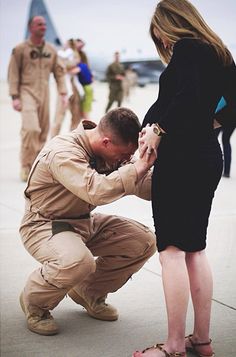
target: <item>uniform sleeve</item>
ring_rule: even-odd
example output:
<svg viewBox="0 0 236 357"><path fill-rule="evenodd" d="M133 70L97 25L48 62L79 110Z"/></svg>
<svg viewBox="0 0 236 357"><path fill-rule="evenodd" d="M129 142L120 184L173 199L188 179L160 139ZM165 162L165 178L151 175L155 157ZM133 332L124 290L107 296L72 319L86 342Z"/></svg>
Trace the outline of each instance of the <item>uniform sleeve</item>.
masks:
<svg viewBox="0 0 236 357"><path fill-rule="evenodd" d="M52 71L57 84L58 93L61 94L67 94L66 84L65 77L65 70L64 66L61 61L59 57L55 51L54 57L55 55L54 60L53 67Z"/></svg>
<svg viewBox="0 0 236 357"><path fill-rule="evenodd" d="M11 96L20 96L20 74L22 65L23 57L23 50L21 47L17 47L13 49L10 60L8 68L8 74L9 94Z"/></svg>
<svg viewBox="0 0 236 357"><path fill-rule="evenodd" d="M108 82L109 82L114 79L114 74L112 70L112 66L110 65L109 65L106 71L106 78Z"/></svg>
<svg viewBox="0 0 236 357"><path fill-rule="evenodd" d="M222 81L224 84L222 93L224 98L226 102L226 106L218 112L216 113L215 118L223 127L229 127L236 126L236 67L234 61L231 66L225 69L224 74L224 81Z"/></svg>
<svg viewBox="0 0 236 357"><path fill-rule="evenodd" d="M151 193L152 175L152 170L149 170L146 175L143 176L143 177L138 183L136 187L135 195L142 199L149 201L151 200Z"/></svg>
<svg viewBox="0 0 236 357"><path fill-rule="evenodd" d="M169 90L173 90L171 87L175 88L175 92L171 95L171 101L166 105L166 109L158 116L157 121L162 128L168 133L173 133L194 131L195 124L199 116L199 108L201 107L200 94L200 90L198 80L198 68L196 62L196 57L193 44L189 41L182 40L176 43L166 76L169 75L168 82ZM155 105L154 107L151 109L155 109Z"/></svg>
<svg viewBox="0 0 236 357"><path fill-rule="evenodd" d="M65 159L65 152L62 153L56 153L50 161L50 166L49 168L53 177L77 197L94 206L104 205L112 202L126 195L134 194L136 190L137 173L133 164L128 164L109 174L110 175L100 174L95 170L91 168L89 164L85 158L72 157L70 152L67 159Z"/></svg>
<svg viewBox="0 0 236 357"><path fill-rule="evenodd" d="M106 77L108 82L118 82L120 81L116 79L116 76L118 73L117 74L115 68L112 64L108 66L106 73Z"/></svg>

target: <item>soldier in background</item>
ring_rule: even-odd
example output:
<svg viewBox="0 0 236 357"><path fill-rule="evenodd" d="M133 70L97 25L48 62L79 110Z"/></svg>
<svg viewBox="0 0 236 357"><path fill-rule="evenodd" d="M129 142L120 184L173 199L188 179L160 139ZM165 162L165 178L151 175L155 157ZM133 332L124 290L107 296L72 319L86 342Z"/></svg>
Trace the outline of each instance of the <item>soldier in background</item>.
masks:
<svg viewBox="0 0 236 357"><path fill-rule="evenodd" d="M115 101L117 102L117 106L120 107L122 102L123 96L123 83L122 85L125 75L125 70L123 66L120 62L120 57L119 52L115 52L114 55L114 62L108 66L106 73L106 77L109 84L109 91L110 89L108 103L105 111L107 112Z"/></svg>
<svg viewBox="0 0 236 357"><path fill-rule="evenodd" d="M26 181L34 160L46 141L49 129L49 79L51 71L54 75L63 105L66 105L67 99L67 94L64 77L64 69L58 62L57 52L51 44L45 42L44 37L46 30L46 22L43 16L34 16L29 22L30 38L13 49L9 65L8 72L9 93L12 98L12 105L15 110L21 112L22 116L21 137L21 168L20 175L22 181Z"/></svg>

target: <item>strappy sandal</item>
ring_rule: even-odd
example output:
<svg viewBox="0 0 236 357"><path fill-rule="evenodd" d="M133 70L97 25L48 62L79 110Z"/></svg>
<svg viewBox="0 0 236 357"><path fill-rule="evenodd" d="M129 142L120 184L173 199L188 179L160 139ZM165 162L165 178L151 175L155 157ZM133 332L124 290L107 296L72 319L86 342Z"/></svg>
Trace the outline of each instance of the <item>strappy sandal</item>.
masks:
<svg viewBox="0 0 236 357"><path fill-rule="evenodd" d="M165 357L186 357L186 352L170 352L170 353L165 350L162 346L164 345L162 344L157 344L151 347L149 347L143 350L142 353L144 353L148 350L153 349L158 349L164 353L165 355Z"/></svg>
<svg viewBox="0 0 236 357"><path fill-rule="evenodd" d="M186 347L186 350L194 354L199 357L214 357L215 355L213 351L210 355L202 354L197 351L197 347L202 346L206 346L210 345L212 341L211 338L208 342L198 343L194 343L192 340L192 336L194 335L190 335L185 337L187 339L188 339L191 345L191 347Z"/></svg>

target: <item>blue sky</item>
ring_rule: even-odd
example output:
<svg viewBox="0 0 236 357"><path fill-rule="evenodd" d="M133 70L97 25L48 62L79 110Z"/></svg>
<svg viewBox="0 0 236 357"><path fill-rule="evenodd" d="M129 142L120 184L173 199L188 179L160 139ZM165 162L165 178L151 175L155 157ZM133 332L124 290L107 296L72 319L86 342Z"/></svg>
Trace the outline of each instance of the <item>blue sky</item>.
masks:
<svg viewBox="0 0 236 357"><path fill-rule="evenodd" d="M86 43L86 50L89 55L104 58L108 61L112 60L114 50L120 50L123 57L134 57L138 56L147 57L154 57L156 52L148 33L149 22L156 4L157 0L47 0L43 0L50 13L51 17L60 37L63 42L72 37L79 37L84 39ZM10 54L13 47L22 41L24 37L29 8L31 0L0 0L0 78L5 79ZM223 40L230 49L236 59L236 0L192 0L192 2L198 9L208 23L213 29Z"/></svg>

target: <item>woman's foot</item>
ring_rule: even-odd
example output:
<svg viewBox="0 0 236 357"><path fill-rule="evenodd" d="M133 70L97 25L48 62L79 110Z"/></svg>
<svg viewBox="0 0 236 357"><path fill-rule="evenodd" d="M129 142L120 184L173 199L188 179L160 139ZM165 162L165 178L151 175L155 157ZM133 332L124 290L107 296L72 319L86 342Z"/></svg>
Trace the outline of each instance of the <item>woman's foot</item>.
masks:
<svg viewBox="0 0 236 357"><path fill-rule="evenodd" d="M165 357L165 356L164 352L161 351L156 349L150 349L144 352L145 353L139 352L140 351L134 353L132 357Z"/></svg>
<svg viewBox="0 0 236 357"><path fill-rule="evenodd" d="M200 341L192 336L194 335L190 335L185 338L185 342L186 350L195 353L197 356L202 357L213 357L214 355L214 354L211 343L211 338L208 342Z"/></svg>
<svg viewBox="0 0 236 357"><path fill-rule="evenodd" d="M186 357L186 353L184 352L168 352L163 344L158 344L154 346L146 349L142 352L138 351L133 353L132 357Z"/></svg>

